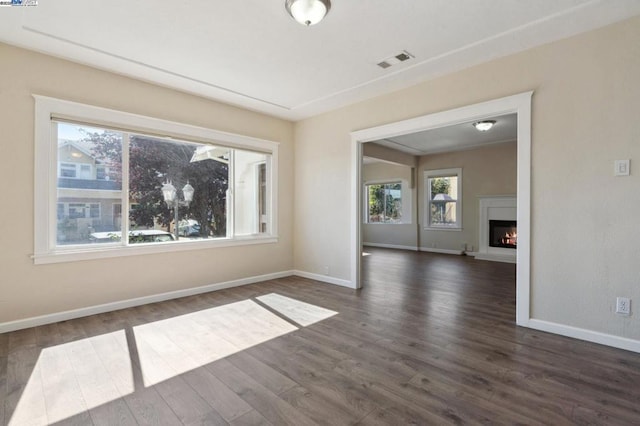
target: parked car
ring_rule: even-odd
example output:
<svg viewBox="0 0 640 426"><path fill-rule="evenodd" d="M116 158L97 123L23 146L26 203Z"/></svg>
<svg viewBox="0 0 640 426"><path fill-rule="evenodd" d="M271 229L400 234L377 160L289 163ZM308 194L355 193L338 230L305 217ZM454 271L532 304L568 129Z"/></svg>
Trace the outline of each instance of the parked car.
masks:
<svg viewBox="0 0 640 426"><path fill-rule="evenodd" d="M129 232L129 244L137 243L160 242L175 241L173 234L165 231L150 229L152 230L134 230ZM121 241L121 231L114 231L112 232L97 232L90 234L89 240L93 243L109 243Z"/></svg>
<svg viewBox="0 0 640 426"><path fill-rule="evenodd" d="M196 237L200 236L200 225L198 221L191 219L187 220L183 220L179 222L178 232L180 236L189 237Z"/></svg>

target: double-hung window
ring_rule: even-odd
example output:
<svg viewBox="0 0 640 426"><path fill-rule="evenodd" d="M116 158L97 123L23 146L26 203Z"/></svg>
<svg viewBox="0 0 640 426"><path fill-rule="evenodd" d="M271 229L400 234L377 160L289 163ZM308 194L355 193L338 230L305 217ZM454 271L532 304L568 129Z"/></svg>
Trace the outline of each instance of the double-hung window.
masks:
<svg viewBox="0 0 640 426"><path fill-rule="evenodd" d="M429 170L425 171L425 221L428 229L453 230L462 230L462 168L453 168L451 169Z"/></svg>
<svg viewBox="0 0 640 426"><path fill-rule="evenodd" d="M203 248L215 246L275 242L277 236L276 207L277 143L75 103L36 96L36 193L35 262L40 263L108 257L128 254Z"/></svg>

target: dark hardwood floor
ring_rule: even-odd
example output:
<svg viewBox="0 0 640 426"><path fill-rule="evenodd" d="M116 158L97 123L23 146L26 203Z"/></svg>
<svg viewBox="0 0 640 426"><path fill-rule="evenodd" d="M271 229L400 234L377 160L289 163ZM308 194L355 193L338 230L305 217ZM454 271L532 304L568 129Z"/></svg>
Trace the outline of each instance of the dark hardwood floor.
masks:
<svg viewBox="0 0 640 426"><path fill-rule="evenodd" d="M153 304L0 335L0 424L156 425L203 424L259 425L364 424L368 425L437 424L584 424L625 425L640 424L640 355L515 326L515 266L456 256L368 248L364 260L364 289L357 291L294 277Z"/></svg>

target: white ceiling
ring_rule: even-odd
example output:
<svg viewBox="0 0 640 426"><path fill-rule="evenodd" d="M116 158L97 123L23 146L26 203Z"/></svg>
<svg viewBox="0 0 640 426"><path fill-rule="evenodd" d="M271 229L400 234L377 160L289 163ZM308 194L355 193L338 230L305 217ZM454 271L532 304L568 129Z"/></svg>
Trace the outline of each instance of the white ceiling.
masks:
<svg viewBox="0 0 640 426"><path fill-rule="evenodd" d="M378 95L400 89L437 76L640 14L640 1L636 0L403 0L334 0L329 15L317 25L307 28L293 21L286 13L283 0L216 1L212 0L40 0L36 7L0 7L0 41L30 49L288 119L297 120ZM416 58L387 69L381 69L375 64L403 50L410 52Z"/></svg>
<svg viewBox="0 0 640 426"><path fill-rule="evenodd" d="M421 155L471 149L493 144L517 141L517 113L493 117L490 120L495 120L496 124L489 131L481 132L475 129L471 122L414 133L375 141L378 144L399 151L414 155Z"/></svg>

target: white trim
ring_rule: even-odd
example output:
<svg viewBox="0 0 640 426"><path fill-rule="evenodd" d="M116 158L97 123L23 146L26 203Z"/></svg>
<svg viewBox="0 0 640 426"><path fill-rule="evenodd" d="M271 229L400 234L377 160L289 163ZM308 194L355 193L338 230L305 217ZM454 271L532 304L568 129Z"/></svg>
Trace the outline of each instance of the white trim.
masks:
<svg viewBox="0 0 640 426"><path fill-rule="evenodd" d="M314 273L306 272L307 271L294 270L292 274L295 276L297 276L327 283L349 288L354 288L351 281Z"/></svg>
<svg viewBox="0 0 640 426"><path fill-rule="evenodd" d="M516 255L510 256L506 255L490 254L477 252L474 256L476 260L491 261L507 263L516 264Z"/></svg>
<svg viewBox="0 0 640 426"><path fill-rule="evenodd" d="M34 207L34 264L40 264L123 256L135 254L143 254L233 246L249 244L260 244L278 241L278 211L277 207L278 169L278 151L279 143L271 141L170 121L89 105L37 95L32 95L35 99L35 164ZM137 247L127 246L124 239L122 245L99 248L88 244L74 247L56 246L56 236L57 178L58 165L57 158L57 122L51 119L55 116L78 120L89 123L154 135L165 135L171 138L178 138L193 142L222 144L235 149L247 149L269 154L270 165L268 173L269 229L269 234L234 237L230 239L216 239L174 243L167 245L158 243L156 247ZM121 200L124 213L128 211L127 200L123 189ZM125 137L123 148L123 162L128 154ZM123 214L123 232L127 234L127 221ZM123 188L127 181L127 168L123 172ZM230 182L234 178L230 172ZM229 202L233 202L232 195Z"/></svg>
<svg viewBox="0 0 640 426"><path fill-rule="evenodd" d="M461 255L464 253L462 250L448 249L444 249L425 247L420 247L418 251L425 252L439 253L444 254Z"/></svg>
<svg viewBox="0 0 640 426"><path fill-rule="evenodd" d="M350 287L355 288L362 288L361 278L362 234L363 203L361 201L363 196L362 175L362 157L363 153L362 140L358 137L356 133L352 133L351 154L351 213L350 217L351 221L351 251L350 255L351 259L351 280Z"/></svg>
<svg viewBox="0 0 640 426"><path fill-rule="evenodd" d="M149 244L134 244L126 246L115 244L100 243L99 248L91 244L91 250L87 250L85 246L76 246L78 250L68 249L61 249L52 253L35 254L31 256L35 265L89 260L119 257L134 255L141 255L185 251L260 244L277 243L279 237L256 235L258 236L239 236L232 239L226 239L228 238L187 241L160 242Z"/></svg>
<svg viewBox="0 0 640 426"><path fill-rule="evenodd" d="M143 305L220 290L228 288L241 286L279 278L287 277L293 275L293 271L284 271L268 274L244 278L192 288L173 291L114 302L66 311L45 315L0 323L0 333L4 333L27 328L98 314Z"/></svg>
<svg viewBox="0 0 640 426"><path fill-rule="evenodd" d="M381 248L398 249L403 250L418 251L418 247L414 246L395 245L389 244L373 243L363 242L363 246L376 247Z"/></svg>
<svg viewBox="0 0 640 426"><path fill-rule="evenodd" d="M640 353L640 341L595 331L575 327L536 319L529 319L526 326L530 328L551 333L604 345L634 352Z"/></svg>
<svg viewBox="0 0 640 426"><path fill-rule="evenodd" d="M523 326L527 324L530 316L530 265L531 163L531 106L533 90L515 95L454 109L426 115L398 122L352 132L351 137L351 169L352 173L351 186L352 199L351 222L351 281L354 288L360 288L361 236L361 190L361 168L362 144L367 142L470 122L506 114L517 113L517 188L518 210L518 245L516 279L516 323Z"/></svg>

